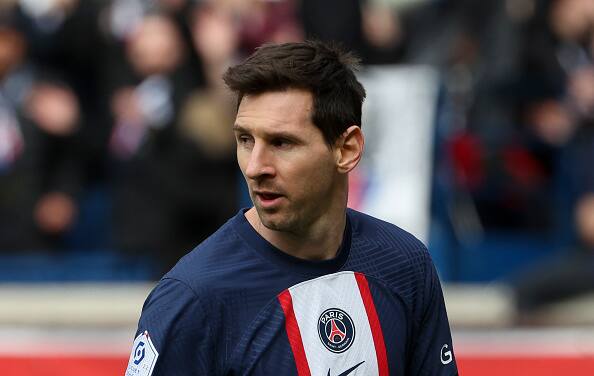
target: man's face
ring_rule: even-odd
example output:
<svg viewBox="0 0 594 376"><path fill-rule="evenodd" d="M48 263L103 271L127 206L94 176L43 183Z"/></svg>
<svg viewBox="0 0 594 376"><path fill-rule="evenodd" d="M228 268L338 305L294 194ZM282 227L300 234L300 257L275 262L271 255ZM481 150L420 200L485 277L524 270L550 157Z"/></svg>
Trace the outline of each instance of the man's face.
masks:
<svg viewBox="0 0 594 376"><path fill-rule="evenodd" d="M244 96L239 107L234 128L237 144L237 156L239 165L249 187L249 192L262 224L272 230L296 233L305 230L323 216L335 196L339 178L333 150L328 147L321 132L311 121L313 106L312 95L308 91L291 89L286 91L268 92L257 95Z"/></svg>

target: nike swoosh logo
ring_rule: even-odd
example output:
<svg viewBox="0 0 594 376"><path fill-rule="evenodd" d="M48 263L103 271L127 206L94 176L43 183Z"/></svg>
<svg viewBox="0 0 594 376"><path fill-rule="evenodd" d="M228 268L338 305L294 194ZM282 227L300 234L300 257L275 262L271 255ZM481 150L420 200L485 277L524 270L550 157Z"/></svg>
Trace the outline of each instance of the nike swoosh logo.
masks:
<svg viewBox="0 0 594 376"><path fill-rule="evenodd" d="M352 372L362 364L365 362L363 361L362 361L349 369L343 372L336 376L345 376L351 373ZM330 370L329 368L327 376L331 376L330 374Z"/></svg>

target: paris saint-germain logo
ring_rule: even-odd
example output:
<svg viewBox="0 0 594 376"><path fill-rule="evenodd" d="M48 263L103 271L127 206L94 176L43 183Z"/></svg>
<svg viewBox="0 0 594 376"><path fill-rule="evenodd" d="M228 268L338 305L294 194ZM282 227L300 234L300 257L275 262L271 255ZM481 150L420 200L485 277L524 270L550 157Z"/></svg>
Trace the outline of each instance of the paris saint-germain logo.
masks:
<svg viewBox="0 0 594 376"><path fill-rule="evenodd" d="M335 353L341 353L347 350L353 343L355 336L355 328L351 317L343 310L336 308L331 308L324 311L320 316L318 322L318 332L321 341L328 350Z"/></svg>

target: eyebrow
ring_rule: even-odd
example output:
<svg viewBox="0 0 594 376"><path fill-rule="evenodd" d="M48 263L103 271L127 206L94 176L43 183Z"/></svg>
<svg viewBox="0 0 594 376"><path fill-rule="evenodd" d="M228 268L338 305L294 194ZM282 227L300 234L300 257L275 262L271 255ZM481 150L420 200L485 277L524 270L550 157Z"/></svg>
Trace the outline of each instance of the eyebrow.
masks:
<svg viewBox="0 0 594 376"><path fill-rule="evenodd" d="M245 128L238 124L234 124L232 128L234 132L247 132L247 130Z"/></svg>
<svg viewBox="0 0 594 376"><path fill-rule="evenodd" d="M265 132L265 138L271 139L274 138L284 138L295 141L296 142L302 142L302 138L295 134L283 131L273 131L269 132ZM233 131L242 133L240 132L250 133L250 131L246 128L238 124L234 124L233 127Z"/></svg>

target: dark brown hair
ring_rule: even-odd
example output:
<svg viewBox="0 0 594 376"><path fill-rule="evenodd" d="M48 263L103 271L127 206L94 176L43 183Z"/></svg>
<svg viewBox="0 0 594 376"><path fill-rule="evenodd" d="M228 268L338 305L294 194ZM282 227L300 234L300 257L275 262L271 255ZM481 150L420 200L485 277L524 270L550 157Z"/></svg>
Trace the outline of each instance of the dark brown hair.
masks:
<svg viewBox="0 0 594 376"><path fill-rule="evenodd" d="M230 89L236 93L239 105L244 95L252 95L272 91L280 91L292 88L309 90L313 96L313 106L312 121L322 132L326 141L331 146L350 125L361 125L362 104L366 94L364 89L353 73L359 68L359 60L351 53L345 51L336 46L317 41L306 41L301 43L268 44L259 48L243 62L228 69L222 78Z"/></svg>

